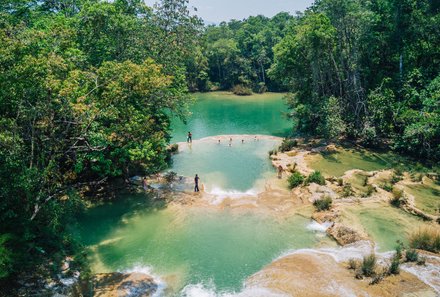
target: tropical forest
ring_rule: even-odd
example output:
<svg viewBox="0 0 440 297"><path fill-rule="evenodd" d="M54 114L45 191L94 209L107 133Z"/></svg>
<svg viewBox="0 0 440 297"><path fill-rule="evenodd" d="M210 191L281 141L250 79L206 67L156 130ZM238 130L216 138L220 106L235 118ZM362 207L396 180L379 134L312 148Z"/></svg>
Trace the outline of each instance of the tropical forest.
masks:
<svg viewBox="0 0 440 297"><path fill-rule="evenodd" d="M1 0L0 5L0 296L200 297L361 296L440 296L440 0L312 0L284 1L156 0Z"/></svg>

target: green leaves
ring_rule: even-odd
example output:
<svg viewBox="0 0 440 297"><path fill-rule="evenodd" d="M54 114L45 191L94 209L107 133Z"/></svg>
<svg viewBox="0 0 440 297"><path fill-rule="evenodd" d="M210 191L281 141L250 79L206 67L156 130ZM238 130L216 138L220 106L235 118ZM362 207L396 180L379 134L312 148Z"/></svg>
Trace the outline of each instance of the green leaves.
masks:
<svg viewBox="0 0 440 297"><path fill-rule="evenodd" d="M185 62L192 57L199 26L197 19L189 14L183 0L168 0L163 2L179 6L179 11L159 8L154 12L140 1L117 0L113 2L75 1L64 3L54 1L18 2L0 6L0 112L0 185L0 279L18 271L32 270L36 266L48 268L47 263L54 262L53 266L58 267L57 261L67 254L74 254L66 228L82 206L83 199L79 194L86 188L93 191L93 186L109 178L157 172L166 166L167 150L171 113L184 117L187 113L187 105L191 100L187 90ZM164 21L180 21L169 28L163 28ZM18 15L24 6L29 19ZM18 257L10 257L9 250L15 250ZM6 242L1 234L13 234Z"/></svg>

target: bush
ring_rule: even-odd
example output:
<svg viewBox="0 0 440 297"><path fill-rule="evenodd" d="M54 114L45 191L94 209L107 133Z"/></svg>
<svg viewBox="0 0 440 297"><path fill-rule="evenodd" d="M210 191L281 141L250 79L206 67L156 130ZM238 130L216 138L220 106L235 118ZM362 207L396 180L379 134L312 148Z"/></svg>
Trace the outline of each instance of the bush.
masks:
<svg viewBox="0 0 440 297"><path fill-rule="evenodd" d="M411 176L411 181L416 182L422 182L424 175L423 173L412 173Z"/></svg>
<svg viewBox="0 0 440 297"><path fill-rule="evenodd" d="M272 149L274 150L271 150L267 153L269 153L269 157L273 155L275 155L279 152L278 151L277 149Z"/></svg>
<svg viewBox="0 0 440 297"><path fill-rule="evenodd" d="M367 185L366 196L366 197L370 197L375 191L375 189L372 185L368 184L370 185Z"/></svg>
<svg viewBox="0 0 440 297"><path fill-rule="evenodd" d="M380 187L385 190L385 191L390 192L393 190L393 185L392 185L388 183L385 183L380 186Z"/></svg>
<svg viewBox="0 0 440 297"><path fill-rule="evenodd" d="M402 176L399 176L395 174L393 174L390 181L392 183L390 184L395 184L402 180Z"/></svg>
<svg viewBox="0 0 440 297"><path fill-rule="evenodd" d="M297 140L293 139L284 139L282 143L279 147L279 151L284 152L292 150L292 149L298 145Z"/></svg>
<svg viewBox="0 0 440 297"><path fill-rule="evenodd" d="M350 260L349 258L348 267L348 268L352 270L356 270L357 269L359 264L357 260L352 258Z"/></svg>
<svg viewBox="0 0 440 297"><path fill-rule="evenodd" d="M168 183L172 183L176 178L177 177L177 173L172 171L168 172L167 172L164 177L166 182Z"/></svg>
<svg viewBox="0 0 440 297"><path fill-rule="evenodd" d="M433 252L440 252L440 230L436 228L432 227L428 227L417 230L418 231L410 235L409 240L411 248L420 249Z"/></svg>
<svg viewBox="0 0 440 297"><path fill-rule="evenodd" d="M363 187L366 187L368 184L368 176L364 176L363 179Z"/></svg>
<svg viewBox="0 0 440 297"><path fill-rule="evenodd" d="M363 259L361 267L361 272L362 270L363 275L369 277L374 275L375 273L376 262L376 258L375 254L370 254L369 256L365 256Z"/></svg>
<svg viewBox="0 0 440 297"><path fill-rule="evenodd" d="M328 210L331 208L332 204L332 198L327 196L324 196L326 197L314 201L313 204L318 211L321 211Z"/></svg>
<svg viewBox="0 0 440 297"><path fill-rule="evenodd" d="M167 150L170 154L174 154L178 152L178 144L171 144L168 148Z"/></svg>
<svg viewBox="0 0 440 297"><path fill-rule="evenodd" d="M411 249L406 251L406 254L405 259L406 257L406 262L417 262L419 260L419 256L418 252L414 249Z"/></svg>
<svg viewBox="0 0 440 297"><path fill-rule="evenodd" d="M303 183L304 179L304 177L298 172L294 172L288 179L289 188L291 189L295 188L299 186Z"/></svg>
<svg viewBox="0 0 440 297"><path fill-rule="evenodd" d="M375 275L374 276L371 281L370 284L371 285L379 284L384 278L386 276L382 273Z"/></svg>
<svg viewBox="0 0 440 297"><path fill-rule="evenodd" d="M391 204L396 207L400 207L404 202L404 194L403 190L395 187L393 187L392 192L393 196L391 200L390 201Z"/></svg>
<svg viewBox="0 0 440 297"><path fill-rule="evenodd" d="M307 185L311 183L315 183L320 185L324 185L326 184L325 179L319 171L315 171L312 173L306 178L305 183Z"/></svg>
<svg viewBox="0 0 440 297"><path fill-rule="evenodd" d="M394 258L393 258L388 270L388 274L396 275L400 273L400 262L396 255Z"/></svg>
<svg viewBox="0 0 440 297"><path fill-rule="evenodd" d="M232 88L232 92L236 95L243 96L248 96L253 94L251 93L253 93L251 89L243 85L236 85Z"/></svg>
<svg viewBox="0 0 440 297"><path fill-rule="evenodd" d="M267 92L268 89L264 82L259 82L261 83L258 83L256 90L257 93L262 94L266 92Z"/></svg>
<svg viewBox="0 0 440 297"><path fill-rule="evenodd" d="M337 181L338 186L343 186L344 184L344 182L342 178L338 178Z"/></svg>
<svg viewBox="0 0 440 297"><path fill-rule="evenodd" d="M395 258L399 260L402 258L403 244L403 243L398 240L397 243L397 245L395 249L396 251L396 253L394 257Z"/></svg>
<svg viewBox="0 0 440 297"><path fill-rule="evenodd" d="M343 188L341 196L344 197L348 197L353 195L354 193L353 189L350 183L345 183L343 187Z"/></svg>

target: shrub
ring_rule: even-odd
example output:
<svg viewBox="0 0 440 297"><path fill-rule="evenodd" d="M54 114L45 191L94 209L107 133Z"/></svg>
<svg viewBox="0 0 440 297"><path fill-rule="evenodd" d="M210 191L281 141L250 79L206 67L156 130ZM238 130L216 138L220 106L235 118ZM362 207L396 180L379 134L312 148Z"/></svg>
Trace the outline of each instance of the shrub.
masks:
<svg viewBox="0 0 440 297"><path fill-rule="evenodd" d="M256 90L257 93L262 94L266 92L267 92L268 89L264 82L259 82L261 83L258 83Z"/></svg>
<svg viewBox="0 0 440 297"><path fill-rule="evenodd" d="M294 172L288 179L289 188L291 189L295 188L299 186L303 183L304 179L304 177L298 172Z"/></svg>
<svg viewBox="0 0 440 297"><path fill-rule="evenodd" d="M394 198L399 199L403 198L404 196L404 191L402 189L395 187L393 187L392 192Z"/></svg>
<svg viewBox="0 0 440 297"><path fill-rule="evenodd" d="M392 192L393 196L391 200L390 201L391 204L396 207L400 207L404 202L404 191L401 189L394 187L393 186Z"/></svg>
<svg viewBox="0 0 440 297"><path fill-rule="evenodd" d="M370 185L367 185L367 189L365 194L367 198L368 197L371 196L375 191L375 189L372 185L368 184Z"/></svg>
<svg viewBox="0 0 440 297"><path fill-rule="evenodd" d="M403 176L404 169L402 167L398 166L399 167L394 168L394 175L399 177Z"/></svg>
<svg viewBox="0 0 440 297"><path fill-rule="evenodd" d="M344 184L343 179L342 178L338 178L337 181L338 186L343 186Z"/></svg>
<svg viewBox="0 0 440 297"><path fill-rule="evenodd" d="M393 258L391 263L388 269L388 274L391 274L396 275L400 273L400 266L399 268L400 262L396 255L395 256L394 258Z"/></svg>
<svg viewBox="0 0 440 297"><path fill-rule="evenodd" d="M318 211L321 211L328 210L331 208L332 204L332 198L328 196L323 197L325 198L318 199L313 202L313 204Z"/></svg>
<svg viewBox="0 0 440 297"><path fill-rule="evenodd" d="M353 195L354 193L353 189L350 183L345 183L343 187L343 188L341 196L344 197L348 197Z"/></svg>
<svg viewBox="0 0 440 297"><path fill-rule="evenodd" d="M361 272L362 270L363 275L369 277L374 275L375 273L376 262L376 258L375 254L371 254L367 256L364 256L361 267Z"/></svg>
<svg viewBox="0 0 440 297"><path fill-rule="evenodd" d="M393 174L390 181L392 183L390 184L395 184L402 180L402 176L399 176L395 174Z"/></svg>
<svg viewBox="0 0 440 297"><path fill-rule="evenodd" d="M279 152L278 151L277 149L272 149L274 150L271 150L267 153L269 153L269 157L273 155L275 155Z"/></svg>
<svg viewBox="0 0 440 297"><path fill-rule="evenodd" d="M243 85L235 85L232 89L232 91L235 95L244 96L252 95L252 90L249 88Z"/></svg>
<svg viewBox="0 0 440 297"><path fill-rule="evenodd" d="M284 139L282 143L279 147L279 151L284 152L292 150L293 148L297 146L298 143L297 140L293 139Z"/></svg>
<svg viewBox="0 0 440 297"><path fill-rule="evenodd" d="M177 153L178 151L178 144L171 144L168 148L168 152L172 154Z"/></svg>
<svg viewBox="0 0 440 297"><path fill-rule="evenodd" d="M319 171L315 171L312 173L306 178L305 183L307 185L311 183L315 183L321 185L325 185L325 179Z"/></svg>
<svg viewBox="0 0 440 297"><path fill-rule="evenodd" d="M406 257L406 262L417 262L419 260L419 256L418 252L414 249L411 249L406 251L406 254L405 259Z"/></svg>
<svg viewBox="0 0 440 297"><path fill-rule="evenodd" d="M380 186L380 187L385 190L385 191L390 192L393 190L393 185L392 185L388 183L385 183Z"/></svg>
<svg viewBox="0 0 440 297"><path fill-rule="evenodd" d="M365 188L368 184L368 176L364 176L363 179L363 185Z"/></svg>
<svg viewBox="0 0 440 297"><path fill-rule="evenodd" d="M403 245L403 243L398 240L397 243L397 245L395 249L396 251L396 255L395 253L394 258L398 259L399 261L402 257Z"/></svg>
<svg viewBox="0 0 440 297"><path fill-rule="evenodd" d="M430 227L422 228L410 235L409 239L410 245L412 248L425 250L433 252L440 252L440 231L438 228Z"/></svg>
<svg viewBox="0 0 440 297"><path fill-rule="evenodd" d="M414 182L421 182L423 180L424 174L422 173L415 173L411 174L411 180Z"/></svg>
<svg viewBox="0 0 440 297"><path fill-rule="evenodd" d="M374 285L380 283L384 278L386 276L382 273L375 275L374 276L371 281L370 284L370 285Z"/></svg>
<svg viewBox="0 0 440 297"><path fill-rule="evenodd" d="M176 178L177 177L177 173L172 171L168 172L167 172L164 177L166 182L168 183L172 183Z"/></svg>
<svg viewBox="0 0 440 297"><path fill-rule="evenodd" d="M357 260L352 258L350 260L349 258L348 267L348 268L352 270L356 270L357 269L359 264Z"/></svg>

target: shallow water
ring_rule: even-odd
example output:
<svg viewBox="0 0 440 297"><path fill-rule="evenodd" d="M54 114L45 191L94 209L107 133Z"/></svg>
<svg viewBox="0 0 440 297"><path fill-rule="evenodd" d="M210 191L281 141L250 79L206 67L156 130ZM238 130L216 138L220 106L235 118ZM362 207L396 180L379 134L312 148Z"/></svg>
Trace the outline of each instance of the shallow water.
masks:
<svg viewBox="0 0 440 297"><path fill-rule="evenodd" d="M149 269L154 275L159 275L177 292L187 286L201 284L210 287L214 287L217 292L226 291L231 292L240 290L245 279L262 268L286 250L291 249L310 247L325 239L324 233L307 228L311 221L298 215L280 222L268 217L263 217L252 213L236 215L226 211L214 211L194 209L177 212L170 209L163 210L152 208L149 201L144 197L123 196L125 200L120 200L112 205L105 205L92 208L85 215L79 228L83 241L93 248L92 266L93 272L104 272ZM137 203L127 203L128 199Z"/></svg>
<svg viewBox="0 0 440 297"><path fill-rule="evenodd" d="M423 221L420 219L407 213L400 209L380 204L373 205L360 205L349 207L345 210L355 216L366 232L376 243L379 251L383 252L393 250L397 245L398 240L407 246L408 243L407 238L411 232L415 231L423 225Z"/></svg>
<svg viewBox="0 0 440 297"><path fill-rule="evenodd" d="M437 216L440 212L440 186L431 181L429 181L422 185L410 185L405 187L405 191L407 191L412 195L413 195L415 199L416 207L426 212Z"/></svg>
<svg viewBox="0 0 440 297"><path fill-rule="evenodd" d="M342 176L347 170L356 169L371 171L380 170L392 167L392 154L375 153L364 150L345 149L334 153L317 154L310 156L308 159L310 166L314 169L319 171L328 176Z"/></svg>
<svg viewBox="0 0 440 297"><path fill-rule="evenodd" d="M144 194L138 195L124 194L113 202L93 207L80 219L77 234L85 245L91 247L90 259L93 272L139 271L158 276L168 289L164 296L230 296L229 293L239 292L247 278L287 251L303 248L326 247L334 245L325 234L325 227L298 215L282 220L250 212L237 214L224 210L199 209L194 207L167 207L160 203L153 202ZM214 140L203 140L203 144L195 142L189 147L184 143L180 153L174 156L172 170L181 175L193 177L197 172L208 192L220 194L241 192L256 193L262 189L266 180L273 178L275 174L268 157L268 152L277 145L276 140L262 139L254 141L252 136L241 143L241 137L235 136L230 147L227 139L219 144ZM192 109L194 113L186 126L175 120L173 124L174 128L173 141L185 141L188 129L193 133L193 139L226 134L261 134L285 136L291 128L291 123L282 116L286 109L279 93L244 97L237 97L221 93L197 94L199 100ZM381 251L394 249L396 240L405 240L407 234L419 225L419 220L396 209L355 206L346 212L365 227L366 232L377 241ZM355 168L370 170L382 169L389 165L382 157L364 152L350 152L330 156L322 156L312 165L326 174L340 175L347 170ZM242 296L271 296L272 292L264 291L243 293Z"/></svg>
<svg viewBox="0 0 440 297"><path fill-rule="evenodd" d="M213 92L195 94L196 102L190 109L193 114L189 117L186 125L178 119L174 119L172 124L173 134L172 142L177 142L186 141L187 132L191 131L193 135L193 139L199 139L210 136L232 134L259 134L285 137L292 131L292 122L285 116L287 109L283 99L284 94L276 93L256 94L249 96L236 96L230 93L222 92Z"/></svg>
<svg viewBox="0 0 440 297"><path fill-rule="evenodd" d="M275 140L263 139L256 141L251 137L247 138L239 137L234 137L230 147L228 140L223 141L219 144L214 140L203 141L203 143L195 142L191 145L186 144L182 144L183 150L178 154L173 157L173 161L172 170L181 175L192 177L197 173L201 178L200 183L204 184L206 191L219 194L222 193L245 192L255 193L263 189L266 179L274 176L275 171L268 157L268 151L274 149L279 145L280 141ZM244 144L240 141L245 138Z"/></svg>

